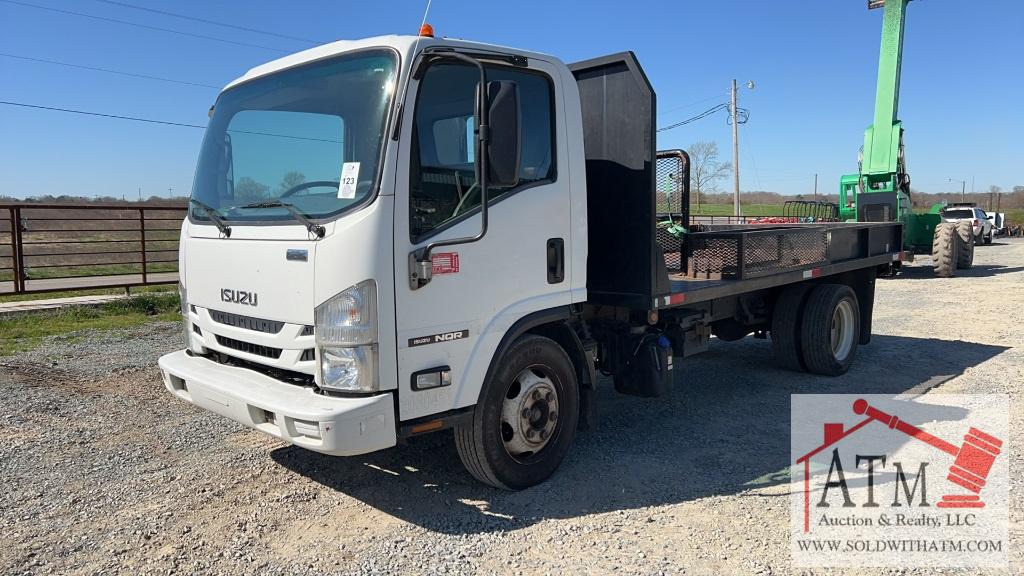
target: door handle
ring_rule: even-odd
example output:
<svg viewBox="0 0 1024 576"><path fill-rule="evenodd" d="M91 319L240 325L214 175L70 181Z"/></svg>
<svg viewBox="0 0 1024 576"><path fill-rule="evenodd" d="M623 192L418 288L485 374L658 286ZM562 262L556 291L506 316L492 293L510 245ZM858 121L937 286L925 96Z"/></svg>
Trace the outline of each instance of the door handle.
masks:
<svg viewBox="0 0 1024 576"><path fill-rule="evenodd" d="M546 249L547 257L547 283L552 284L561 283L564 279L564 240L561 238L552 238L547 240L547 245Z"/></svg>

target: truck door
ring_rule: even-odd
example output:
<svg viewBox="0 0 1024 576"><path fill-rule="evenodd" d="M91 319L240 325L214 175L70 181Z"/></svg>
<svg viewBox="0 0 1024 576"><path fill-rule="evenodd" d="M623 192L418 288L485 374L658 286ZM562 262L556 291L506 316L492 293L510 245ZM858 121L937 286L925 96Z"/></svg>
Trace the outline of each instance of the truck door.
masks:
<svg viewBox="0 0 1024 576"><path fill-rule="evenodd" d="M414 290L409 285L409 254L432 241L471 236L481 229L480 196L475 174L474 95L480 74L476 68L454 60L435 60L409 88L401 130L395 201L395 266L399 420L407 420L475 404L491 357L508 327L528 313L570 304L570 204L566 148L560 91L556 89L557 68L531 57L528 67L487 64L488 80L514 81L519 91L522 144L518 186L506 189L490 188L488 233L478 242L442 247L433 252L433 280ZM449 377L436 388L413 390L414 374L447 369Z"/></svg>

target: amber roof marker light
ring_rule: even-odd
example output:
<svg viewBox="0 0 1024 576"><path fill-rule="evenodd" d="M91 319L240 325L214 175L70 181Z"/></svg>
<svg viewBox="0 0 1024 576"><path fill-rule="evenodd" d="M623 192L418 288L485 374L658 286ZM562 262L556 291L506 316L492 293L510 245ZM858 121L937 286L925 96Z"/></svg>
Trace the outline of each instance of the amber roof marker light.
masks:
<svg viewBox="0 0 1024 576"><path fill-rule="evenodd" d="M434 36L434 30L432 26L428 23L423 23L419 30L419 36L433 38Z"/></svg>

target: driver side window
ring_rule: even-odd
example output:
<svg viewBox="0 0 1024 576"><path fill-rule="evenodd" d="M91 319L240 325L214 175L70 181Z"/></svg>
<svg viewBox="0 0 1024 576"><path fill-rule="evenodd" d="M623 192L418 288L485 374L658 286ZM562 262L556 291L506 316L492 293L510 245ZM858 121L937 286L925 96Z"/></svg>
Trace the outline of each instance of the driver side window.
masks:
<svg viewBox="0 0 1024 576"><path fill-rule="evenodd" d="M480 205L480 197L475 175L476 145L474 110L474 94L480 75L475 68L459 63L435 63L428 68L420 83L413 126L413 141L410 186L410 234L412 242L417 242ZM546 76L518 69L488 66L488 80L510 80L518 83L521 106L522 146L519 187L541 181L555 180L553 106L551 82ZM489 188L490 204L513 189Z"/></svg>

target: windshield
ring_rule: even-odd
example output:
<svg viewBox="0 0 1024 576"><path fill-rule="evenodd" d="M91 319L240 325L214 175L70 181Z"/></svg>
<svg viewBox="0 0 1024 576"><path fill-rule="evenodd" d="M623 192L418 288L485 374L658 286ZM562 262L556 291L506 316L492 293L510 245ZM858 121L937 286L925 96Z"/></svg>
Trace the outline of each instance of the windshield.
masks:
<svg viewBox="0 0 1024 576"><path fill-rule="evenodd" d="M191 217L208 221L208 214L196 204L205 205L227 221L292 219L292 215L274 199L291 205L300 213L312 219L328 218L364 201L372 194L377 177L386 122L395 86L396 56L392 50L374 49L302 66L244 83L223 93L218 99L203 142L192 193Z"/></svg>
<svg viewBox="0 0 1024 576"><path fill-rule="evenodd" d="M942 217L948 219L969 219L974 218L974 213L969 209L951 209L943 212Z"/></svg>

